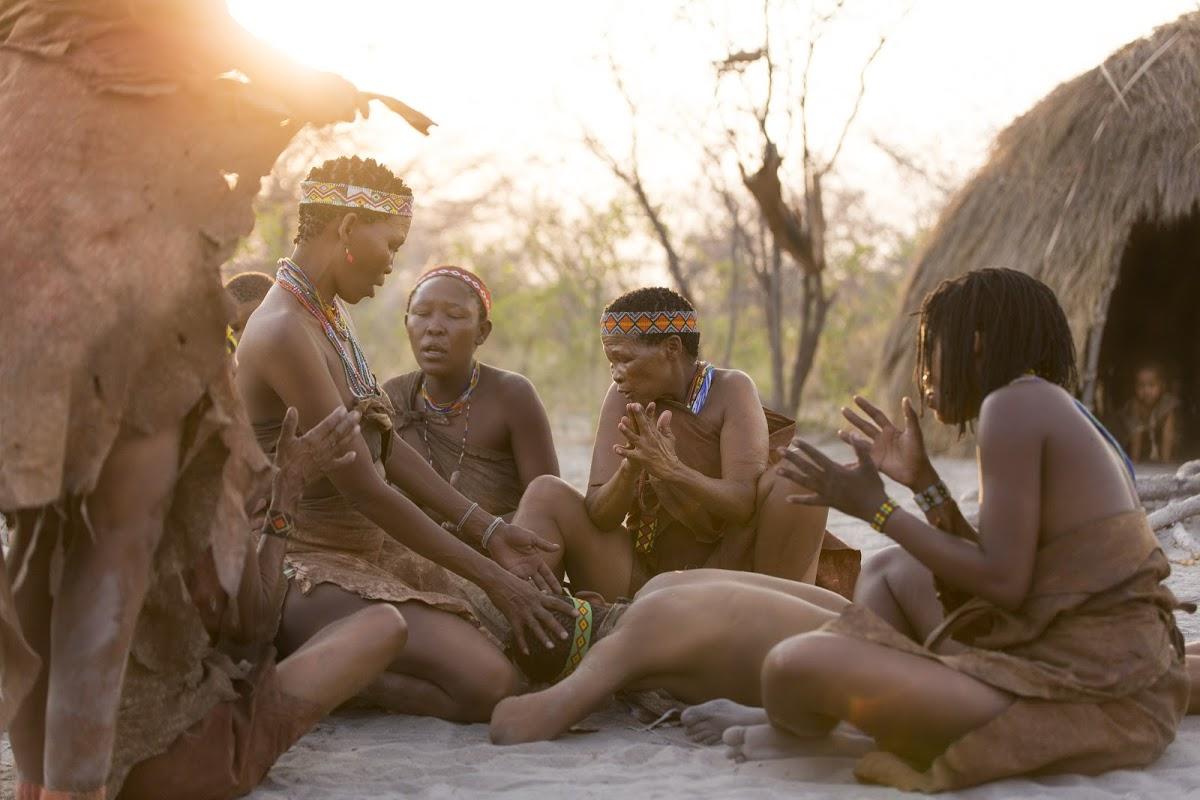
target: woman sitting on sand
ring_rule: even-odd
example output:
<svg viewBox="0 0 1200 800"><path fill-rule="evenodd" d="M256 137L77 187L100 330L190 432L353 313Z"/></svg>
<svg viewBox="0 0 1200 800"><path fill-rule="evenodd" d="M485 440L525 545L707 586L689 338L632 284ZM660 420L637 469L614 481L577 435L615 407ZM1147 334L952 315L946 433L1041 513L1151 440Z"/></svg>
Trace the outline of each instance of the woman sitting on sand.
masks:
<svg viewBox="0 0 1200 800"><path fill-rule="evenodd" d="M534 386L524 377L477 361L476 352L491 334L491 292L477 275L460 267L442 266L430 270L420 277L410 293L405 319L410 346L420 369L393 378L382 385L396 411L393 418L400 436L455 488L490 514L511 519L528 484L541 475L559 476L559 468L548 417Z"/></svg>
<svg viewBox="0 0 1200 800"><path fill-rule="evenodd" d="M628 293L611 302L603 315L601 336L613 379L600 412L586 497L558 478L545 476L531 483L514 520L563 548L546 556L557 575L569 574L573 585L611 599L632 595L654 575L671 570L711 567L751 571L825 585L849 596L857 570L858 554L825 534L826 510L786 504L786 489L767 468L770 448L790 441L794 423L762 407L754 381L743 372L715 367L699 357L700 334L695 310L685 298L667 288L643 288ZM823 538L826 543L825 575L817 576Z"/></svg>
<svg viewBox="0 0 1200 800"><path fill-rule="evenodd" d="M792 501L829 506L863 519L899 544L886 583L864 604L854 604L819 632L798 636L775 647L763 664L760 724L725 731L735 757L752 760L797 754L809 738L823 735L842 719L872 735L882 750L861 760L855 773L864 780L924 791L954 789L1025 773L1095 773L1149 764L1170 744L1189 700L1182 639L1171 612L1181 606L1162 582L1171 571L1137 499L1130 465L1113 439L1067 391L1076 378L1075 351L1063 310L1047 286L1016 270L980 270L943 284L922 303L917 361L925 402L944 423L965 427L976 418L981 500L978 531L964 519L928 461L911 408L903 431L875 410L873 422L851 419L867 436L850 435L859 463L844 468L799 440L788 456L787 474L805 490ZM879 471L916 490L925 521L900 510L886 495Z"/></svg>
<svg viewBox="0 0 1200 800"><path fill-rule="evenodd" d="M373 161L342 157L313 169L302 186L297 245L292 256L281 261L276 283L248 324L238 348L238 385L261 442L270 446L288 405L297 408L304 429L340 405L361 411L363 435L356 439L357 459L309 488L300 504L287 554L293 574L279 637L282 652L291 652L326 626L380 599L398 605L410 633L405 651L369 689L370 698L393 710L457 720L486 720L496 702L514 690L518 674L500 649L510 624L519 650L531 634L544 642L567 635L550 611L571 606L538 588L558 588L540 555L559 547L480 509L436 474L422 455L393 433L388 398L378 387L342 305L370 297L390 272L392 257L408 236L413 196L403 181ZM454 522L449 532L432 521L413 501Z"/></svg>

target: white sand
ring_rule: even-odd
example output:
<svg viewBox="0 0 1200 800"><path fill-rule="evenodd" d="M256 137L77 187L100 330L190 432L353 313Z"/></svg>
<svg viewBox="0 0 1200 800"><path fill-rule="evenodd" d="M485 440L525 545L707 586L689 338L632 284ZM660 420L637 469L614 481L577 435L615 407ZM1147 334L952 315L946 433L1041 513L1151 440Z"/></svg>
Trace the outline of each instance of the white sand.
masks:
<svg viewBox="0 0 1200 800"><path fill-rule="evenodd" d="M457 725L428 719L362 713L340 714L321 724L279 761L262 787L249 796L255 800L394 798L459 798L483 795L522 798L623 798L793 798L802 796L840 798L878 798L911 796L894 790L858 785L851 774L855 754L869 745L867 739L847 734L834 743L815 746L812 757L739 765L727 760L721 747L704 748L691 744L677 727L647 731L614 703L583 723L595 732L571 734L554 742L499 748L488 744L486 725ZM1200 797L1200 715L1186 719L1174 744L1160 761L1147 770L1112 772L1098 778L1064 776L1035 780L1010 780L947 796L969 798L1165 798ZM887 543L860 521L833 514L829 527L845 540L867 551ZM975 488L975 464L962 459L939 462L939 468L957 497ZM1175 568L1172 584L1183 598L1200 596L1200 567ZM563 460L567 479L582 485L588 457L571 452ZM1180 618L1190 639L1200 637L1200 620Z"/></svg>

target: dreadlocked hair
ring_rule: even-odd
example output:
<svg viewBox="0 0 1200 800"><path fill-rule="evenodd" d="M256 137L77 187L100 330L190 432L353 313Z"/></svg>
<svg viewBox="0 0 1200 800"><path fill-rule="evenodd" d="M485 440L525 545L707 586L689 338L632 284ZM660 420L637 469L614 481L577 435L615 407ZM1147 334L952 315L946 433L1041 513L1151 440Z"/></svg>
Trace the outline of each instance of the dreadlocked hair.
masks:
<svg viewBox="0 0 1200 800"><path fill-rule="evenodd" d="M305 180L347 184L412 197L412 189L385 166L370 158L364 159L354 156L328 160L310 170ZM299 205L298 232L294 240L295 245L312 240L322 233L328 224L342 218L348 213L354 213L365 223L379 222L389 218L385 213L364 209L354 209L338 206L308 203Z"/></svg>
<svg viewBox="0 0 1200 800"><path fill-rule="evenodd" d="M679 293L667 287L647 287L633 290L622 295L609 303L604 313L628 312L694 311L693 305ZM640 334L637 338L642 342L656 344L665 341L672 336L678 336L685 351L691 358L699 358L700 346L700 332L672 333L653 332Z"/></svg>
<svg viewBox="0 0 1200 800"><path fill-rule="evenodd" d="M1028 274L1010 269L981 269L944 282L924 298L920 311L916 375L919 386L930 373L935 345L940 345L939 411L946 420L958 424L960 435L966 431L967 423L977 417L984 397L1025 374L1033 374L1073 392L1078 380L1075 347L1065 313L1051 289ZM975 353L976 333L982 344L981 364Z"/></svg>

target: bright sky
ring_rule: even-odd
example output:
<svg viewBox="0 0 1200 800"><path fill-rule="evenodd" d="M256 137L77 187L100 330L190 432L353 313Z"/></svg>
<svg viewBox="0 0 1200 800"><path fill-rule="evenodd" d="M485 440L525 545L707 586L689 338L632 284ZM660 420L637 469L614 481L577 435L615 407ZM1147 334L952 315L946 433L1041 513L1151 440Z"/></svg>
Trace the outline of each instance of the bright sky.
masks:
<svg viewBox="0 0 1200 800"><path fill-rule="evenodd" d="M616 186L581 145L581 132L587 127L617 153L629 147L629 114L614 88L609 63L611 53L641 109L640 157L646 182L661 198L683 201L698 179L696 129L707 126L719 131L741 118L730 105L739 95L727 84L717 108L712 62L733 50L760 46L761 4L750 0L539 0L410 2L400 0L228 0L233 14L250 30L312 66L338 72L365 89L394 94L434 118L440 126L425 140L392 118L367 122L362 133L374 153L395 166L417 160L453 194L466 165L484 161L527 178L528 190L559 197L611 196ZM876 137L918 156L925 164L950 164L963 175L982 161L992 135L1060 82L1096 65L1116 48L1197 7L1196 0L910 0L907 15L900 0L850 0L818 51L812 86L813 128L818 153L831 147L856 90L860 64L884 32L890 40L869 73L867 95L838 167L846 183L868 190L879 213L898 221L912 215L912 193L872 141ZM792 11L780 11L773 46L777 52L805 47L809 4L798 0Z"/></svg>

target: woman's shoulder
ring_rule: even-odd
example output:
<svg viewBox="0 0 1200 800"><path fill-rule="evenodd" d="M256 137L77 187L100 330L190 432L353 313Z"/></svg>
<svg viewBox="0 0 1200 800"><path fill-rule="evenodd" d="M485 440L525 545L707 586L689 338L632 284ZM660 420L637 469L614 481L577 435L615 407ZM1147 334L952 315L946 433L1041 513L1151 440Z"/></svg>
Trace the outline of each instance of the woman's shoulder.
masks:
<svg viewBox="0 0 1200 800"><path fill-rule="evenodd" d="M421 375L421 370L415 370L392 377L381 384L381 389L387 394L393 405L398 410L406 408L410 405L409 400L419 382Z"/></svg>
<svg viewBox="0 0 1200 800"><path fill-rule="evenodd" d="M480 362L480 385L489 384L498 397L507 402L520 403L536 400L540 402L540 398L534 385L525 375Z"/></svg>
<svg viewBox="0 0 1200 800"><path fill-rule="evenodd" d="M731 368L714 367L712 384L714 388L718 389L720 394L734 401L748 402L752 400L757 404L759 396L757 386L752 377L743 371Z"/></svg>

